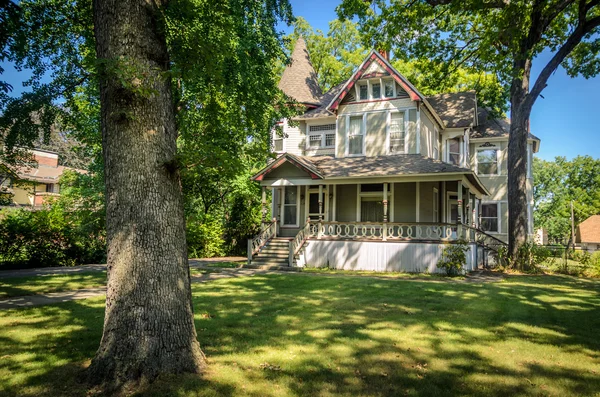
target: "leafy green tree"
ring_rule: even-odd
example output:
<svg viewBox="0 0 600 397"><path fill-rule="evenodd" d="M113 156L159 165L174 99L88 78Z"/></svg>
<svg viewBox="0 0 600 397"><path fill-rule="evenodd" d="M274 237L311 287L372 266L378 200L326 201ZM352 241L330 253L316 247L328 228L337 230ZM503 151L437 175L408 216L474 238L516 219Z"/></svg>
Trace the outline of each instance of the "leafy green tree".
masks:
<svg viewBox="0 0 600 397"><path fill-rule="evenodd" d="M589 156L578 156L570 161L563 157L556 157L554 161L547 161L535 158L533 165L534 187L534 225L547 229L549 241L563 243L571 239L571 201L573 204L575 225L577 225L592 215L600 214L600 159L594 159Z"/></svg>
<svg viewBox="0 0 600 397"><path fill-rule="evenodd" d="M600 73L600 35L600 2L596 0L528 0L506 1L468 0L403 0L391 2L384 0L344 0L338 9L340 16L348 18L357 17L367 42L393 48L401 59L432 59L441 66L440 79L462 67L468 70L493 72L509 90L511 123L508 160L509 232L509 257L518 259L518 247L526 242L527 235L526 166L525 162L528 134L528 123L532 107L546 86L551 76L561 64L571 76L581 75L588 78ZM543 51L553 52L552 58L541 68L540 74L532 81L531 72L533 63Z"/></svg>

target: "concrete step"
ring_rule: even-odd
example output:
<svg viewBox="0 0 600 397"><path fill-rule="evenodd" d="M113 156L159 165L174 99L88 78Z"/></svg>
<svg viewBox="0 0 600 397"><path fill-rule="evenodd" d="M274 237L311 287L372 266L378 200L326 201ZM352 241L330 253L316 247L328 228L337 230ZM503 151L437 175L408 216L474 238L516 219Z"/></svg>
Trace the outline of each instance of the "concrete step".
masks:
<svg viewBox="0 0 600 397"><path fill-rule="evenodd" d="M262 255L275 255L275 256L279 255L283 255L287 256L289 254L289 250L274 250L262 249L259 254Z"/></svg>
<svg viewBox="0 0 600 397"><path fill-rule="evenodd" d="M289 247L289 243L287 242L274 242L270 241L266 246L275 247Z"/></svg>
<svg viewBox="0 0 600 397"><path fill-rule="evenodd" d="M277 257L261 256L259 255L252 260L252 262L269 262L284 263L288 263L288 258L286 257Z"/></svg>

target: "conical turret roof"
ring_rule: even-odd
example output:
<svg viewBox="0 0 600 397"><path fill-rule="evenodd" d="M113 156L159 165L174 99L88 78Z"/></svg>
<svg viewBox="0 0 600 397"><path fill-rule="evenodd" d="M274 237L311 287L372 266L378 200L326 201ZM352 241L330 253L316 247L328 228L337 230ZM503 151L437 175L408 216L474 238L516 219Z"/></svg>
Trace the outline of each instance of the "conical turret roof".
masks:
<svg viewBox="0 0 600 397"><path fill-rule="evenodd" d="M301 36L297 41L291 56L291 64L286 67L279 83L279 88L288 96L298 101L296 102L319 105L322 92L319 86L316 73L311 63L307 47L304 40Z"/></svg>

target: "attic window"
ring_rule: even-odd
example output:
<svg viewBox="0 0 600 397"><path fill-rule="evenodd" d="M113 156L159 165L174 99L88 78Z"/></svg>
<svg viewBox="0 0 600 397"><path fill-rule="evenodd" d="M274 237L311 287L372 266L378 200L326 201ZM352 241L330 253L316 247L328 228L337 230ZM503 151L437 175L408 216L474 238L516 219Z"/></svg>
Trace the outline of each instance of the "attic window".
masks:
<svg viewBox="0 0 600 397"><path fill-rule="evenodd" d="M324 125L314 125L309 127L309 131L311 132L315 132L329 130L335 130L335 124L326 124Z"/></svg>
<svg viewBox="0 0 600 397"><path fill-rule="evenodd" d="M394 97L394 81L392 80L388 80L384 82L384 93L386 98L389 98Z"/></svg>
<svg viewBox="0 0 600 397"><path fill-rule="evenodd" d="M377 83L373 83L372 86L372 93L373 99L377 99L381 98L381 84Z"/></svg>
<svg viewBox="0 0 600 397"><path fill-rule="evenodd" d="M360 100L367 100L368 98L368 89L367 85L360 85L359 88L359 92Z"/></svg>

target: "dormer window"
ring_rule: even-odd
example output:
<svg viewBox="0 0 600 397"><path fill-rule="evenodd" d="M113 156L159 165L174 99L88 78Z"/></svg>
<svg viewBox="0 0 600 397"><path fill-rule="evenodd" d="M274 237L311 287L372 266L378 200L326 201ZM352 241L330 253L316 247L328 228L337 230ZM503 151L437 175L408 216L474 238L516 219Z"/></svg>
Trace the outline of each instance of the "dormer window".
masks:
<svg viewBox="0 0 600 397"><path fill-rule="evenodd" d="M372 86L372 95L373 99L377 99L381 98L381 84L379 83L373 83Z"/></svg>
<svg viewBox="0 0 600 397"><path fill-rule="evenodd" d="M368 98L368 86L365 84L359 86L359 94L360 100L367 100Z"/></svg>
<svg viewBox="0 0 600 397"><path fill-rule="evenodd" d="M461 166L461 145L460 138L454 138L448 140L447 146L448 150L448 162L454 165Z"/></svg>

